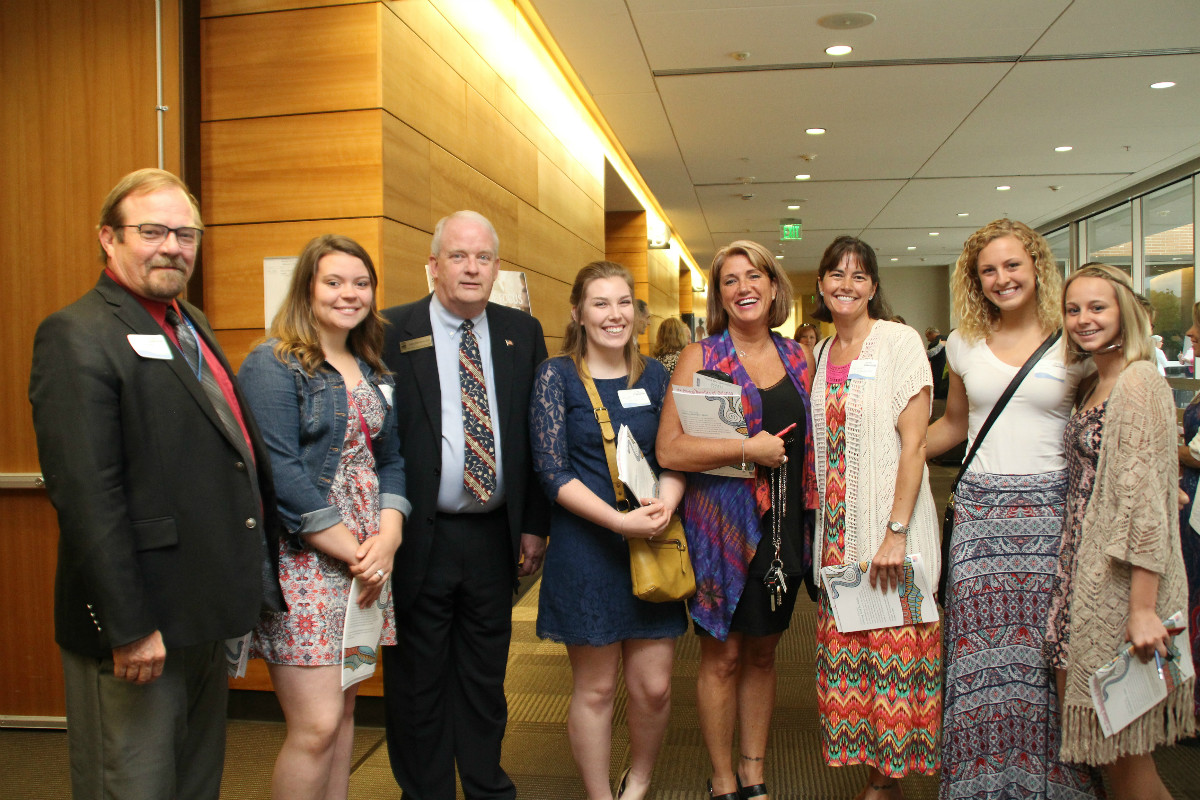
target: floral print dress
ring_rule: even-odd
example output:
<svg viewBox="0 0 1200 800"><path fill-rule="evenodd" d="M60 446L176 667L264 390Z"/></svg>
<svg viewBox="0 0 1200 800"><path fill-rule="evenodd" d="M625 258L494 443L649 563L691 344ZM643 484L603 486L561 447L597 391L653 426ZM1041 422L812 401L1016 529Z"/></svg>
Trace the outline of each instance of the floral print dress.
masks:
<svg viewBox="0 0 1200 800"><path fill-rule="evenodd" d="M289 550L281 539L278 576L289 611L264 613L253 635L250 657L261 657L271 663L305 666L340 665L342 656L342 635L351 582L348 564L306 545L302 551ZM373 452L363 428L373 437L379 436L387 410L369 382L363 381L349 391L349 415L341 457L327 499L339 512L342 521L361 542L380 533L380 490ZM384 625L380 645L396 644L395 623L389 582L380 598L384 606Z"/></svg>

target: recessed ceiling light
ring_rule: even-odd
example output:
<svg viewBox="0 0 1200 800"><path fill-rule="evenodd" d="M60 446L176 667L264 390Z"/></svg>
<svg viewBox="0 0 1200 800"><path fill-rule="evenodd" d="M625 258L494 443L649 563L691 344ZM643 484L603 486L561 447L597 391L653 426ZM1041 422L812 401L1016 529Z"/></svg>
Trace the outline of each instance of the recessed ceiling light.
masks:
<svg viewBox="0 0 1200 800"><path fill-rule="evenodd" d="M1074 147L1067 145L1059 146L1054 148L1056 152L1066 152L1071 151Z"/></svg>
<svg viewBox="0 0 1200 800"><path fill-rule="evenodd" d="M826 48L825 52L829 55L834 56L841 56L846 55L852 52L852 47L848 45L835 45Z"/></svg>
<svg viewBox="0 0 1200 800"><path fill-rule="evenodd" d="M1011 189L1011 186L1007 185L1001 185L996 187L997 192L998 191L1007 191Z"/></svg>
<svg viewBox="0 0 1200 800"><path fill-rule="evenodd" d="M821 135L826 133L826 129L818 127L813 127L805 130L806 134L813 135Z"/></svg>
<svg viewBox="0 0 1200 800"><path fill-rule="evenodd" d="M940 235L940 232L934 231L928 233L928 235L932 237L936 237Z"/></svg>
<svg viewBox="0 0 1200 800"><path fill-rule="evenodd" d="M1172 81L1162 81L1160 82L1152 83L1149 88L1156 89L1164 89L1173 87L1177 84Z"/></svg>
<svg viewBox="0 0 1200 800"><path fill-rule="evenodd" d="M797 174L794 179L802 181L810 179L812 175L806 174Z"/></svg>
<svg viewBox="0 0 1200 800"><path fill-rule="evenodd" d="M777 260L782 260L784 259L784 255L780 254L778 254L773 257Z"/></svg>
<svg viewBox="0 0 1200 800"><path fill-rule="evenodd" d="M908 246L907 249L911 251L916 249L916 246Z"/></svg>
<svg viewBox="0 0 1200 800"><path fill-rule="evenodd" d="M957 215L959 217L965 217L969 216L969 212L958 212Z"/></svg>
<svg viewBox="0 0 1200 800"><path fill-rule="evenodd" d="M896 257L892 257L890 260L894 262L899 260L898 259L897 257Z"/></svg>
<svg viewBox="0 0 1200 800"><path fill-rule="evenodd" d="M789 205L786 207L790 210L798 210L800 207L800 205L796 205L792 204L794 205Z"/></svg>

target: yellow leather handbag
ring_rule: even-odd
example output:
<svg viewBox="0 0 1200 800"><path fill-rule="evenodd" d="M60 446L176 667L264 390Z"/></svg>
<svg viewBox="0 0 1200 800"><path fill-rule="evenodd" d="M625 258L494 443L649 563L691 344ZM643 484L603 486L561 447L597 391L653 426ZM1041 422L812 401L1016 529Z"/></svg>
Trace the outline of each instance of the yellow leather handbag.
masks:
<svg viewBox="0 0 1200 800"><path fill-rule="evenodd" d="M634 595L643 600L651 602L669 602L682 600L692 596L696 590L696 583L682 521L678 514L673 514L666 529L653 538L626 538L629 548L632 586ZM607 410L603 405L585 364L581 364L581 379L592 403L597 421L601 429L607 461L619 510L626 514L630 505L616 465L616 436Z"/></svg>

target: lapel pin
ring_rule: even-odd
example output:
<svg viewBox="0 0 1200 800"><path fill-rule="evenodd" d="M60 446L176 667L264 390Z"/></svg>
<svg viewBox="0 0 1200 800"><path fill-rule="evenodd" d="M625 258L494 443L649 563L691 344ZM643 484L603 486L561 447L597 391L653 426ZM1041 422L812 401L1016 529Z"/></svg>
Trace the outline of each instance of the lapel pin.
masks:
<svg viewBox="0 0 1200 800"><path fill-rule="evenodd" d="M514 346L512 340L508 339L505 339L505 341L506 345L510 347Z"/></svg>

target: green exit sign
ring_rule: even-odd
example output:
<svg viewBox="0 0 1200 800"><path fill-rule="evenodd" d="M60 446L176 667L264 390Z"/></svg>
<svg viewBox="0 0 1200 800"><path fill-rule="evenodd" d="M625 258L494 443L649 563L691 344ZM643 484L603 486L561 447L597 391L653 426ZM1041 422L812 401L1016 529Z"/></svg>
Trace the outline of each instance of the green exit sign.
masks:
<svg viewBox="0 0 1200 800"><path fill-rule="evenodd" d="M802 239L802 221L799 219L782 219L780 222L780 241L798 241Z"/></svg>

